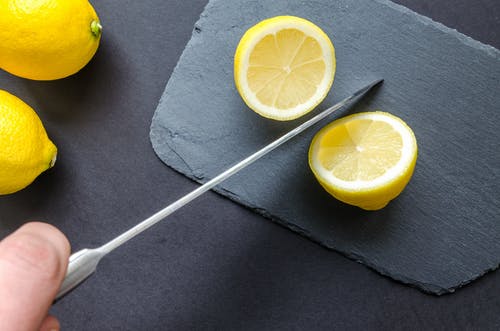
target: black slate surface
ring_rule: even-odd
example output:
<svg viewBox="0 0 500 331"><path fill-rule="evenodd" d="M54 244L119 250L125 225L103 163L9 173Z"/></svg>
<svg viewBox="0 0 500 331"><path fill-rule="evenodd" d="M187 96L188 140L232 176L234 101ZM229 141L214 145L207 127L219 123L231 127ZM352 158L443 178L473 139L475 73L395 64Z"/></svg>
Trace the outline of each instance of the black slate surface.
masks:
<svg viewBox="0 0 500 331"><path fill-rule="evenodd" d="M64 330L399 330L500 330L500 272L492 272L451 295L436 297L400 284L288 230L213 192L208 192L195 202L115 251L101 262L95 275L53 307L52 313L59 317ZM67 234L74 250L101 244L198 186L184 176L165 166L156 156L149 140L151 117L168 80L207 1L159 0L142 1L122 0L93 0L104 27L104 35L96 56L86 68L71 78L53 82L34 82L14 77L0 70L0 87L18 95L36 109L60 152L56 167L41 176L25 190L12 195L0 196L0 237L4 237L27 220L38 219L54 224ZM484 42L500 48L500 3L496 0L471 1L467 0L397 0L399 2Z"/></svg>
<svg viewBox="0 0 500 331"><path fill-rule="evenodd" d="M232 65L233 54L240 37L250 26L267 17L286 14L301 16L315 22L332 38L337 53L337 72L332 91L320 108L334 103L375 78L383 77L386 81L380 90L372 94L351 111L386 110L402 118L414 129L419 146L419 157L414 177L402 195L381 211L367 212L337 202L319 187L307 165L307 150L312 136L319 128L314 128L221 185L218 192L327 247L334 249L395 279L435 294L448 293L498 267L500 260L500 154L492 151L500 139L500 52L407 9L387 1L246 1L211 0L205 9L168 83L152 122L151 139L156 152L165 163L191 178L202 183L298 124L301 120L285 123L268 121L248 110L234 88Z"/></svg>

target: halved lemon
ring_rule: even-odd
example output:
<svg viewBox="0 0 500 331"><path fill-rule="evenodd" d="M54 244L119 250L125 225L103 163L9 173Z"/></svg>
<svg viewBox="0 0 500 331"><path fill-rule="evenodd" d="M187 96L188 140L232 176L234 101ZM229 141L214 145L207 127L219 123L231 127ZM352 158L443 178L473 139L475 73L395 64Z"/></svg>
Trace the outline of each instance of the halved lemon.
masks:
<svg viewBox="0 0 500 331"><path fill-rule="evenodd" d="M376 111L354 114L337 120L322 128L313 138L309 151L309 164L315 176L321 185L332 195L340 201L369 210L375 210L383 208L391 200L397 197L403 190L412 176L416 162L418 151L415 135L409 126L399 118L386 112Z"/></svg>
<svg viewBox="0 0 500 331"><path fill-rule="evenodd" d="M325 98L333 82L336 67L335 52L333 45L328 36L317 26L309 21L302 18L291 16L279 16L262 21L248 30L241 39L237 47L234 58L234 75L236 87L243 100L252 110L265 117L277 120L291 120L299 117L309 112Z"/></svg>

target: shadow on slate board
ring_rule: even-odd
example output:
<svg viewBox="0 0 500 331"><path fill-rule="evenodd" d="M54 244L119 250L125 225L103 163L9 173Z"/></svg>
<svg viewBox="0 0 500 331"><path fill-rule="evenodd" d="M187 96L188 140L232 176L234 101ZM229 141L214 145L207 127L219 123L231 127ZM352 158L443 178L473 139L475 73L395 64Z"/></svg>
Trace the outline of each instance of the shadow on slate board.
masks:
<svg viewBox="0 0 500 331"><path fill-rule="evenodd" d="M261 118L247 108L234 88L232 58L239 39L248 28L264 18L285 14L300 16L315 22L330 36L336 48L337 71L332 91L317 111L326 108L376 78L384 77L384 85L344 113L382 109L403 118L414 130L419 146L419 156L414 176L403 193L381 211L369 212L343 204L330 197L317 183L307 165L307 150L312 137L319 127L314 127L220 185L216 191L297 232L322 245L340 252L394 279L433 294L450 293L500 265L500 154L494 150L500 140L500 52L405 8L388 1L327 1L228 1L212 0L206 7L169 81L153 118L150 135L155 152L166 164L198 182L204 182L297 125L304 119L281 123Z"/></svg>

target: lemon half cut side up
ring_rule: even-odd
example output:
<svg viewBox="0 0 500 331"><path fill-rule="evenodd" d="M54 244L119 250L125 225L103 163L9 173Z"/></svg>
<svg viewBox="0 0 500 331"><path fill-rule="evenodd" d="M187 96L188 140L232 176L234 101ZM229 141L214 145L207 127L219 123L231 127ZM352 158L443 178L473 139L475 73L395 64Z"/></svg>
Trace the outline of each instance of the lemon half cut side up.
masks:
<svg viewBox="0 0 500 331"><path fill-rule="evenodd" d="M234 57L234 77L237 90L248 107L257 113L267 118L278 120L290 120L295 119L307 113L316 107L328 94L334 79L336 64L334 47L328 36L316 25L305 19L292 16L277 16L260 22L245 32L238 45Z"/></svg>
<svg viewBox="0 0 500 331"><path fill-rule="evenodd" d="M309 165L320 184L332 195L340 201L368 210L375 210L383 208L391 200L397 197L403 190L412 176L416 163L418 151L415 135L409 126L401 119L391 114L379 111L354 114L334 121L320 130L312 140L309 151Z"/></svg>

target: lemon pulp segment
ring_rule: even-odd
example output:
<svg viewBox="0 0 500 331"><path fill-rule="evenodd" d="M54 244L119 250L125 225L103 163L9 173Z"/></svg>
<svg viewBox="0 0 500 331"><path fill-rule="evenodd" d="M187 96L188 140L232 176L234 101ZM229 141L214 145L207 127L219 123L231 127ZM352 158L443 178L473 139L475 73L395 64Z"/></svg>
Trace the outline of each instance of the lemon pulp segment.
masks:
<svg viewBox="0 0 500 331"><path fill-rule="evenodd" d="M262 39L255 47L250 57L247 78L251 90L263 104L282 109L288 109L305 102L313 96L324 75L325 67L320 46L315 39L305 36L301 31L294 29L284 29L273 35L269 35Z"/></svg>

